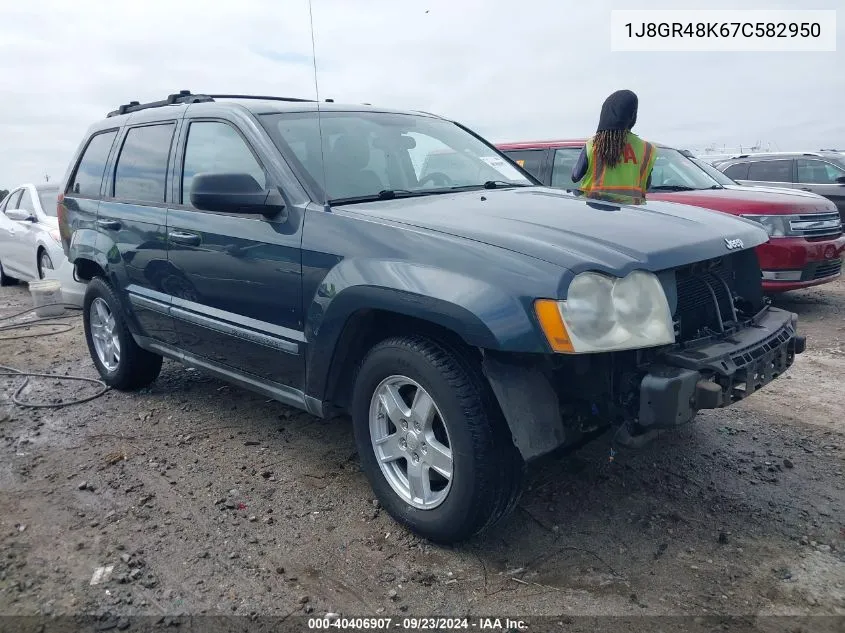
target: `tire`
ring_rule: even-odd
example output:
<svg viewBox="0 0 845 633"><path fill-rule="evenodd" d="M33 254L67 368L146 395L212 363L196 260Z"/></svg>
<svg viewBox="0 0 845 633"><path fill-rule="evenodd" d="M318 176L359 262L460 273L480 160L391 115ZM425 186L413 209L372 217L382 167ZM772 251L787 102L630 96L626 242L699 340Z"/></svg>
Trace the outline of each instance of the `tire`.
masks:
<svg viewBox="0 0 845 633"><path fill-rule="evenodd" d="M404 336L387 339L374 346L364 359L355 380L352 408L354 432L362 467L378 500L392 517L415 533L434 542L446 544L464 540L493 525L514 509L521 492L525 466L511 439L511 435L493 394L476 363L461 351L424 336ZM420 420L410 405L419 387L433 400L433 432L411 433L392 422L397 415L408 428ZM415 497L410 488L409 468L412 464L422 464L423 480L429 482L430 501L426 507L426 494ZM398 406L391 414L377 398L397 387L407 419L398 414ZM436 460L441 464L446 444L452 455L451 474L447 481L431 466ZM402 450L403 457L383 462L376 455L377 450L383 458ZM405 482L393 474L404 464ZM383 445L376 442L377 438L385 439Z"/></svg>
<svg viewBox="0 0 845 633"><path fill-rule="evenodd" d="M18 280L5 274L2 266L2 262L0 262L0 286L4 287L13 285L17 284Z"/></svg>
<svg viewBox="0 0 845 633"><path fill-rule="evenodd" d="M96 277L88 283L83 303L83 316L86 341L93 361L104 382L111 387L120 390L132 390L146 387L158 377L162 364L162 357L141 348L137 345L126 325L122 304L111 286L102 278ZM107 339L112 345L112 352L114 352L113 342L117 341L117 354L108 354L109 347L103 341ZM102 327L111 320L111 326ZM103 318L106 311L110 318ZM102 359L100 351L105 352Z"/></svg>
<svg viewBox="0 0 845 633"><path fill-rule="evenodd" d="M39 278L43 280L45 278L44 269L54 270L53 264L51 259L49 255L45 249L41 248L38 252L38 260L37 265Z"/></svg>

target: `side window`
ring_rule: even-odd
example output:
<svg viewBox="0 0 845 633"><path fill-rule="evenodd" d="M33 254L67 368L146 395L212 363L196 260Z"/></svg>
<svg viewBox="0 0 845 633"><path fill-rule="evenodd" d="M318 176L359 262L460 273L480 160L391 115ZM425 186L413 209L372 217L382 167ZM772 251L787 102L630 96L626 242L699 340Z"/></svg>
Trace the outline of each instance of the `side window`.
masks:
<svg viewBox="0 0 845 633"><path fill-rule="evenodd" d="M68 192L72 194L88 197L96 197L100 195L100 190L108 156L118 131L114 130L97 134L92 137L84 151L76 169L74 176L71 180Z"/></svg>
<svg viewBox="0 0 845 633"><path fill-rule="evenodd" d="M190 204L190 188L194 176L199 173L247 173L253 176L261 187L266 187L266 177L263 169L240 134L229 124L214 121L198 121L190 124L184 156L181 192L181 204Z"/></svg>
<svg viewBox="0 0 845 633"><path fill-rule="evenodd" d="M824 161L811 159L798 159L797 164L797 180L799 183L816 184L834 184L837 178L845 175L845 171L831 164Z"/></svg>
<svg viewBox="0 0 845 633"><path fill-rule="evenodd" d="M504 152L507 156L525 170L536 178L539 178L544 154L545 150L513 150Z"/></svg>
<svg viewBox="0 0 845 633"><path fill-rule="evenodd" d="M750 162L748 180L754 181L777 182L792 182L792 160L767 160L763 161Z"/></svg>
<svg viewBox="0 0 845 633"><path fill-rule="evenodd" d="M28 189L24 189L18 206L19 209L27 211L34 215L35 213L35 208L32 200L31 195Z"/></svg>
<svg viewBox="0 0 845 633"><path fill-rule="evenodd" d="M725 169L723 173L733 180L748 180L749 163L738 163L732 165Z"/></svg>
<svg viewBox="0 0 845 633"><path fill-rule="evenodd" d="M153 203L161 203L165 202L166 176L171 144L175 123L142 126L129 129L118 157L114 177L114 199Z"/></svg>
<svg viewBox="0 0 845 633"><path fill-rule="evenodd" d="M574 167L581 152L581 148L567 148L555 150L551 183L551 187L572 187L574 184L571 178L572 169Z"/></svg>

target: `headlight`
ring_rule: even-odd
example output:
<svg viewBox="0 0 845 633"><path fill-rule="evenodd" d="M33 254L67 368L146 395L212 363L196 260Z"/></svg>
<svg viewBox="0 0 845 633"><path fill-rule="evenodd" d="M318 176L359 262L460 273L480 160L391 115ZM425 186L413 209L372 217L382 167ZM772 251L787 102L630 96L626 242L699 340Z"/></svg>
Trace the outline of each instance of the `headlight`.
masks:
<svg viewBox="0 0 845 633"><path fill-rule="evenodd" d="M656 346L674 343L674 327L667 299L660 282L654 274L635 270L624 278L615 278L592 272L581 273L575 277L570 285L566 301L538 300L535 305L538 317L551 346L555 351L580 353L631 349Z"/></svg>
<svg viewBox="0 0 845 633"><path fill-rule="evenodd" d="M741 215L741 217L753 221L762 225L770 237L784 237L790 233L789 217L785 216L753 215Z"/></svg>

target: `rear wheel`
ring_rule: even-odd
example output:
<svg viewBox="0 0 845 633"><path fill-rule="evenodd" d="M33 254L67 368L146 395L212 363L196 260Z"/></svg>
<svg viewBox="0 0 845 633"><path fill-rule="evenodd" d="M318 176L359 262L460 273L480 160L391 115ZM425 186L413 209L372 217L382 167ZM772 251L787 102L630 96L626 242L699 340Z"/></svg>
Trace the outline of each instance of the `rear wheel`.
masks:
<svg viewBox="0 0 845 633"><path fill-rule="evenodd" d="M115 292L107 282L98 277L89 282L84 299L83 307L85 334L90 354L104 382L110 386L122 390L130 390L145 387L154 381L159 375L162 364L162 357L139 347L129 331L124 320L122 306Z"/></svg>
<svg viewBox="0 0 845 633"><path fill-rule="evenodd" d="M51 271L54 269L52 261L47 251L42 248L39 252L38 263L38 271L40 279L45 279L46 271Z"/></svg>
<svg viewBox="0 0 845 633"><path fill-rule="evenodd" d="M507 514L516 504L522 484L524 465L511 440L507 425L477 365L462 352L426 337L393 337L376 345L367 355L356 378L352 409L355 435L362 466L380 503L396 520L421 536L437 542L450 543L465 539L493 524Z"/></svg>
<svg viewBox="0 0 845 633"><path fill-rule="evenodd" d="M0 262L0 286L6 286L13 285L17 283L17 279L6 275L2 266L2 262Z"/></svg>

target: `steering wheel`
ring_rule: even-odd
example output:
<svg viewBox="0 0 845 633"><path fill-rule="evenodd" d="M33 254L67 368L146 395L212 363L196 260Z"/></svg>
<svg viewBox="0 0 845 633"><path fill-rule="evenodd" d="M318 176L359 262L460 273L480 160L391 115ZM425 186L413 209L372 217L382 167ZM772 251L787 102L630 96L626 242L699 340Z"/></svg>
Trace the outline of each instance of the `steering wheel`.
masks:
<svg viewBox="0 0 845 633"><path fill-rule="evenodd" d="M447 175L442 172L432 172L420 178L417 184L421 186L430 180L435 186L448 186L454 184L454 181Z"/></svg>

